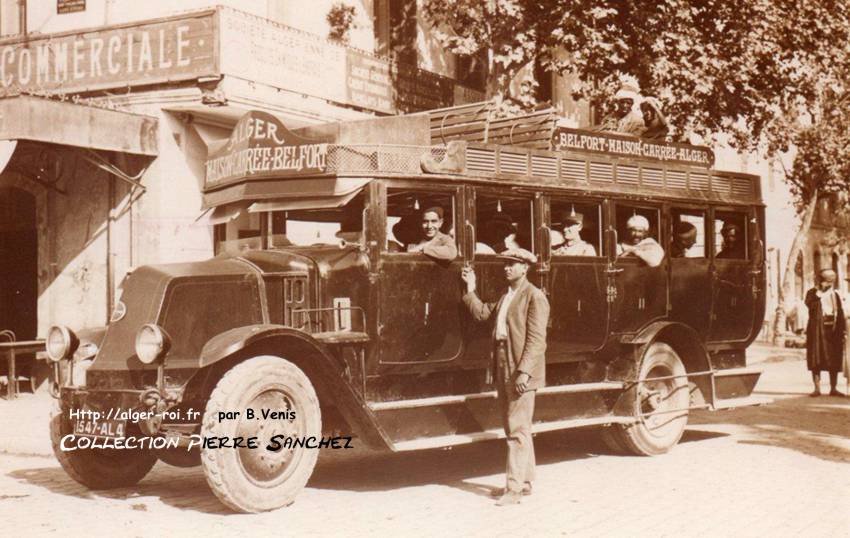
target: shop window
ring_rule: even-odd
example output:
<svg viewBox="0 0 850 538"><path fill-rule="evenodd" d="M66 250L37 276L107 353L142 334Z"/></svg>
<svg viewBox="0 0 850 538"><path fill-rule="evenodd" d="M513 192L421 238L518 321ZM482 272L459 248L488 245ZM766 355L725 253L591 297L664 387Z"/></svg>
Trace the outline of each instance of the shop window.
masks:
<svg viewBox="0 0 850 538"><path fill-rule="evenodd" d="M668 251L671 258L707 258L707 244L706 240L707 234L707 219L704 211L688 209L679 209L675 208L671 210L672 220L672 233L670 239L670 246Z"/></svg>
<svg viewBox="0 0 850 538"><path fill-rule="evenodd" d="M715 257L718 259L747 259L747 218L746 214L742 212L726 211L716 211L714 217L715 217L714 226Z"/></svg>
<svg viewBox="0 0 850 538"><path fill-rule="evenodd" d="M402 189L389 189L387 195L387 241L385 247L386 251L392 253L402 253L410 251L429 238L436 223L437 232L456 238L455 224L456 204L453 193L433 191L421 191Z"/></svg>
<svg viewBox="0 0 850 538"><path fill-rule="evenodd" d="M597 256L603 254L602 243L601 208L600 204L575 201L553 199L551 203L551 216L552 256Z"/></svg>
<svg viewBox="0 0 850 538"><path fill-rule="evenodd" d="M497 254L512 248L520 248L534 252L532 201L526 198L509 198L485 195L476 197L476 240L475 251L476 255Z"/></svg>

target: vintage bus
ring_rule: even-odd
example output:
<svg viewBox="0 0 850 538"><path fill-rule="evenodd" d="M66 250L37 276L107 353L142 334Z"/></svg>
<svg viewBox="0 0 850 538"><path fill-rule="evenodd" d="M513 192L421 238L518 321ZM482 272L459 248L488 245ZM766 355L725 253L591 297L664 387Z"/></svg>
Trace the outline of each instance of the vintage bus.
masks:
<svg viewBox="0 0 850 538"><path fill-rule="evenodd" d="M230 139L209 155L205 194L219 254L206 262L139 267L126 277L116 315L107 327L78 336L64 326L50 329L48 350L60 373L57 389L62 411L50 424L55 447L69 434L108 438L118 435L178 438L180 449L55 451L70 476L93 488L134 485L158 459L176 465L202 464L213 492L230 508L251 513L290 504L309 479L319 451L303 447L265 450L272 438L342 435L379 450L400 451L449 446L504 436L491 375L490 328L471 319L462 303L462 268L474 267L481 298L495 301L506 288L502 263L496 256L506 237L539 257L528 275L550 300L546 387L537 392L534 432L597 426L613 450L646 455L663 454L679 441L691 409L720 409L750 404L759 372L746 366L746 350L761 328L765 308L764 213L758 177L714 170L709 149L547 126L546 143L551 149L476 141L476 121L450 111L332 124L290 131L274 116L254 110L240 120ZM419 240L422 210L442 208L442 231L454 239L459 255L453 260L436 260L408 248ZM635 216L649 225L646 234L666 252L658 264L619 254ZM69 416L72 409L114 409L152 412L137 423ZM191 443L198 438L259 437L259 448L215 449ZM580 239L590 246L580 255L558 255L576 215L581 215ZM246 409L293 410L289 419L269 422L246 418ZM506 136L533 142L533 133L515 121ZM691 233L687 250L672 243L683 227ZM726 237L734 227L738 242Z"/></svg>

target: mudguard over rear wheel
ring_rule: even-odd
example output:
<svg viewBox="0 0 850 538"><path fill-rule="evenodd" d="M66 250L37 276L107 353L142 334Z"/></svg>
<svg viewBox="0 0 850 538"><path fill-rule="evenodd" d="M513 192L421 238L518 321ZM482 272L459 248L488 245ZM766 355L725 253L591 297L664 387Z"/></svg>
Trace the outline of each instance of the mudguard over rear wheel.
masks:
<svg viewBox="0 0 850 538"><path fill-rule="evenodd" d="M236 365L221 378L208 400L201 430L202 437L257 438L257 448L202 448L201 461L209 485L218 498L231 509L242 512L262 512L291 504L310 478L318 457L318 449L302 447L274 451L267 449L273 436L282 445L285 437L298 438L321 437L321 417L318 399L312 384L303 371L289 361L273 356L258 356ZM275 411L292 411L295 415L290 419L263 419L261 413L263 409ZM232 419L222 419L220 413L233 412ZM254 414L249 418L248 409Z"/></svg>
<svg viewBox="0 0 850 538"><path fill-rule="evenodd" d="M608 446L616 452L623 451L638 455L658 455L668 451L677 444L683 433L688 420L689 394L689 387L685 369L675 350L663 342L654 342L646 350L643 356L638 374L639 383L627 390L622 396L628 403L628 411L638 420L632 425L613 425L603 430L603 438Z"/></svg>

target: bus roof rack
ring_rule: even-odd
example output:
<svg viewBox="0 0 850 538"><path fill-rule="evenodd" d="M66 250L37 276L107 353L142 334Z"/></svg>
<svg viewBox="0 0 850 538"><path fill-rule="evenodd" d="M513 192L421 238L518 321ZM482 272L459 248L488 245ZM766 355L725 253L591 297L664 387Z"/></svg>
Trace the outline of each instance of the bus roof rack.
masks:
<svg viewBox="0 0 850 538"><path fill-rule="evenodd" d="M439 143L444 145L453 140L510 145L540 149L550 149L550 143L558 118L556 110L551 107L515 116L500 118L495 117L497 107L492 100L427 111L431 136L431 143Z"/></svg>

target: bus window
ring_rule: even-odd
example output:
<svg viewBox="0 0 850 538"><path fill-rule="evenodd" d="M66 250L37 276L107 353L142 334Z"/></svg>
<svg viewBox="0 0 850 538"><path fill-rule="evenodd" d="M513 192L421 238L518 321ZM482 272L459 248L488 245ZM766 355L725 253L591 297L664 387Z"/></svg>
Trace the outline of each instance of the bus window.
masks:
<svg viewBox="0 0 850 538"><path fill-rule="evenodd" d="M597 203L576 202L552 199L551 206L552 256L595 256L602 255L601 205Z"/></svg>
<svg viewBox="0 0 850 538"><path fill-rule="evenodd" d="M512 248L520 248L534 252L533 235L532 201L528 199L509 198L485 195L477 195L476 200L476 240L475 251L476 255L487 254L498 254Z"/></svg>
<svg viewBox="0 0 850 538"><path fill-rule="evenodd" d="M714 215L715 245L716 258L721 259L747 259L747 218L746 214L742 212L726 211L715 211Z"/></svg>
<svg viewBox="0 0 850 538"><path fill-rule="evenodd" d="M664 257L664 251L660 244L659 226L660 222L659 210L652 208L623 205L618 205L616 211L616 228L619 238L617 247L618 255L626 259L635 257L640 259L652 268L660 265Z"/></svg>
<svg viewBox="0 0 850 538"><path fill-rule="evenodd" d="M672 232L669 252L671 258L707 258L706 227L707 219L704 211L689 209L681 209L673 208L672 213Z"/></svg>
<svg viewBox="0 0 850 538"><path fill-rule="evenodd" d="M387 195L387 241L385 248L388 253L417 252L417 247L430 238L431 231L425 228L437 226L437 233L449 235L455 240L456 235L454 227L455 201L453 194L433 191L418 191L403 189L389 189ZM424 220L428 221L427 227Z"/></svg>

